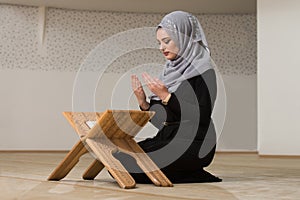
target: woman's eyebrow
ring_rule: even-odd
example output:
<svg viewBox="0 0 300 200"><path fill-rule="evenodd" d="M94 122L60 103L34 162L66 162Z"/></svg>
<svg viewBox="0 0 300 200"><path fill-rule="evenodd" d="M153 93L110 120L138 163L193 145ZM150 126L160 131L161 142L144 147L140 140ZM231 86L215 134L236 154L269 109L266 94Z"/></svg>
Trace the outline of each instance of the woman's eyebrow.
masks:
<svg viewBox="0 0 300 200"><path fill-rule="evenodd" d="M161 39L163 41L167 39L170 39L170 37L166 37ZM158 42L161 40L157 39Z"/></svg>
<svg viewBox="0 0 300 200"><path fill-rule="evenodd" d="M166 37L164 38L160 39L162 40L171 39L169 38L171 37Z"/></svg>

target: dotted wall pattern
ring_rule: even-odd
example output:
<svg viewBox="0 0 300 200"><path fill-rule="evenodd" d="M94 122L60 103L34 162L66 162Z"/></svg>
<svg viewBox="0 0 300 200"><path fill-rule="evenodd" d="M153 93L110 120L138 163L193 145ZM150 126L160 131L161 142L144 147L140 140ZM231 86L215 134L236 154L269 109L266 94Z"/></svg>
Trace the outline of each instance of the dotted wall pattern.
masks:
<svg viewBox="0 0 300 200"><path fill-rule="evenodd" d="M38 26L39 16L37 7L20 6L0 4L0 69L23 69L39 71L65 71L76 72L92 50L99 44L114 35L132 29L146 27L155 27L165 14L134 13L72 10L51 8L47 9L45 32L45 39L42 48L39 44L39 33ZM256 27L257 23L255 14L238 14L224 15L218 14L212 15L200 14L196 15L201 23L205 32L212 54L213 59L217 65L220 72L227 75L249 75L256 74L257 64L257 34ZM157 47L134 50L123 55L114 60L111 65L106 68L105 72L118 73L124 73L133 68L150 63L156 63L163 66L165 61L158 48L154 32L153 37L141 38L138 40L146 43L153 42ZM99 70L94 63L90 68L84 69L90 71L95 71ZM132 37L142 37L137 34ZM159 72L159 68L153 68ZM108 53L103 49L103 53Z"/></svg>

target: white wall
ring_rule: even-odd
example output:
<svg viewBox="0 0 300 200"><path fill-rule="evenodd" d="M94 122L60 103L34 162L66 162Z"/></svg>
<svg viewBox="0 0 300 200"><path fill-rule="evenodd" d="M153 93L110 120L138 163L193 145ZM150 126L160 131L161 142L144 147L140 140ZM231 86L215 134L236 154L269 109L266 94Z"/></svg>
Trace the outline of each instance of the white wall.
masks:
<svg viewBox="0 0 300 200"><path fill-rule="evenodd" d="M260 154L267 155L300 155L300 97L300 80L299 76L300 72L300 58L299 54L300 40L300 25L299 21L300 17L300 0L258 0L258 149Z"/></svg>
<svg viewBox="0 0 300 200"><path fill-rule="evenodd" d="M223 130L218 140L218 150L223 151L257 151L257 103L256 99L257 93L256 87L257 89L257 79L256 75L248 76L230 76L222 75L226 91L227 101L226 118Z"/></svg>
<svg viewBox="0 0 300 200"><path fill-rule="evenodd" d="M0 117L0 134L2 139L0 141L0 150L61 150L70 149L74 143L79 139L62 115L62 111L68 111L72 110L72 90L75 73L51 72L36 72L25 70L1 70L0 77L0 87L1 99L0 108L1 112Z"/></svg>
<svg viewBox="0 0 300 200"><path fill-rule="evenodd" d="M0 134L2 138L0 141L0 150L65 150L70 149L75 142L79 139L77 135L62 115L62 111L103 111L107 109L138 109L135 97L131 94L129 78L121 74L107 73L101 76L99 83L91 86L96 88L95 93L90 95L86 94L80 94L76 97L80 98L80 105L74 105L73 92L76 76L76 72L34 72L26 70L2 70L0 74L0 85L1 101L0 108L1 112L0 117ZM256 77L244 76L223 76L227 98L227 110L224 128L218 140L218 151L256 151L256 106ZM156 129L149 124L137 137L137 141L150 136L156 133ZM93 72L85 72L85 83L89 81L91 77L98 76ZM89 97L95 95L92 101Z"/></svg>

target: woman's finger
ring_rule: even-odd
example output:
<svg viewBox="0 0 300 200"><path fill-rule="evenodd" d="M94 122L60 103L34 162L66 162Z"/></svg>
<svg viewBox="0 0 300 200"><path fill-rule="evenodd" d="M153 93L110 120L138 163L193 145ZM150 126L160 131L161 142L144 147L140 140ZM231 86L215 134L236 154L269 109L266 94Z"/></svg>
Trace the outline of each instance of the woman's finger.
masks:
<svg viewBox="0 0 300 200"><path fill-rule="evenodd" d="M155 82L160 85L163 86L165 86L163 82L157 78L154 78Z"/></svg>
<svg viewBox="0 0 300 200"><path fill-rule="evenodd" d="M131 75L131 85L133 90L135 91L137 89L136 76L137 75Z"/></svg>
<svg viewBox="0 0 300 200"><path fill-rule="evenodd" d="M147 84L148 88L151 84L151 81L147 75L143 74L142 73L143 79L144 79L146 84Z"/></svg>
<svg viewBox="0 0 300 200"><path fill-rule="evenodd" d="M136 77L136 84L137 88L138 88L142 87L141 83L137 76Z"/></svg>
<svg viewBox="0 0 300 200"><path fill-rule="evenodd" d="M143 77L148 87L154 87L156 84L155 80L148 74L147 73L143 73Z"/></svg>

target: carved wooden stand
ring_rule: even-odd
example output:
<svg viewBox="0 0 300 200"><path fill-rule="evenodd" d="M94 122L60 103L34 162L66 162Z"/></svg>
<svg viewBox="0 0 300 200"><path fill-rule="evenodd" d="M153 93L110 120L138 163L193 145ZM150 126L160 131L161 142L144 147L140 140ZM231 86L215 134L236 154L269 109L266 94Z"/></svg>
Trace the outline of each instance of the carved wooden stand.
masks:
<svg viewBox="0 0 300 200"><path fill-rule="evenodd" d="M56 168L48 178L48 180L60 180L65 177L78 162L81 156L88 152L94 155L95 159L94 161L83 174L83 179L88 180L93 180L104 167L108 170L115 179L121 188L134 188L136 184L135 181L120 162L111 154L114 152L121 151L130 155L136 159L137 163L140 167L156 186L162 186L169 187L173 186L169 180L148 156L140 147L133 138L153 116L154 112L133 110L108 110L102 113L70 112L65 112L63 113L71 125L77 132L81 139L77 142L64 159ZM91 128L86 123L90 121L96 121L95 125Z"/></svg>

